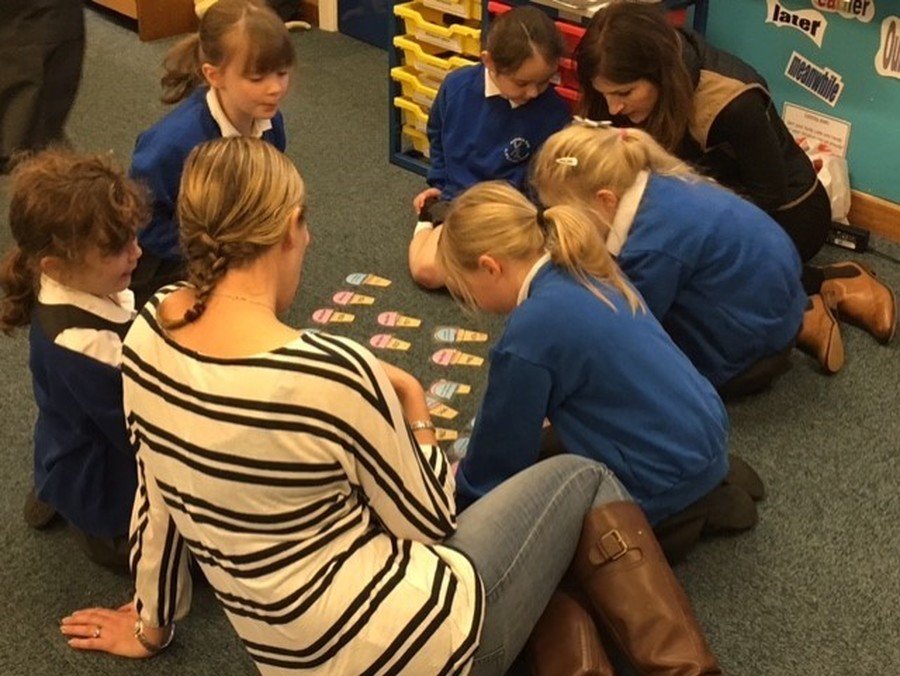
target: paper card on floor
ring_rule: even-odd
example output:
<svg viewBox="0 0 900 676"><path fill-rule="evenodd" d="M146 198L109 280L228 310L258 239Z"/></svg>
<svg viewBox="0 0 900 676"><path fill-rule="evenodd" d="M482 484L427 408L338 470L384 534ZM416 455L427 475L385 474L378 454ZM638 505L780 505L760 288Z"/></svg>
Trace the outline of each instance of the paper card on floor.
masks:
<svg viewBox="0 0 900 676"><path fill-rule="evenodd" d="M340 305L369 305L373 304L375 300L374 297L356 293L351 291L338 291L333 297L334 302Z"/></svg>
<svg viewBox="0 0 900 676"><path fill-rule="evenodd" d="M426 395L426 404L431 416L451 420L458 415L458 411L450 407L436 397L430 395Z"/></svg>
<svg viewBox="0 0 900 676"><path fill-rule="evenodd" d="M447 460L452 463L462 459L466 455L470 437L466 436L462 436L455 440L446 451Z"/></svg>
<svg viewBox="0 0 900 676"><path fill-rule="evenodd" d="M370 345L373 347L382 349L406 351L410 348L411 343L397 338L390 334L376 334L370 338Z"/></svg>
<svg viewBox="0 0 900 676"><path fill-rule="evenodd" d="M373 274L363 273L352 273L347 276L345 281L350 284L355 286L362 285L367 285L384 288L391 284L391 280Z"/></svg>
<svg viewBox="0 0 900 676"><path fill-rule="evenodd" d="M449 343L460 342L484 342L488 340L488 336L486 333L455 327L443 326L435 329L433 336L436 341Z"/></svg>
<svg viewBox="0 0 900 676"><path fill-rule="evenodd" d="M437 427L435 431L436 438L438 442L451 441L455 441L459 435L458 431L451 429Z"/></svg>
<svg viewBox="0 0 900 676"><path fill-rule="evenodd" d="M450 400L457 394L463 395L471 392L471 386L466 384L443 379L439 379L431 384L429 388L429 392L446 400Z"/></svg>
<svg viewBox="0 0 900 676"><path fill-rule="evenodd" d="M407 316L395 311L387 311L379 314L377 318L378 324L388 327L394 327L415 328L421 326L421 320L413 317Z"/></svg>
<svg viewBox="0 0 900 676"><path fill-rule="evenodd" d="M334 310L330 308L322 308L315 311L312 316L313 321L320 324L335 323L346 323L353 322L355 318L354 314Z"/></svg>
<svg viewBox="0 0 900 676"><path fill-rule="evenodd" d="M484 359L476 355L469 354L453 348L442 348L432 354L432 361L438 365L447 366L451 365L474 366L480 366L484 363Z"/></svg>

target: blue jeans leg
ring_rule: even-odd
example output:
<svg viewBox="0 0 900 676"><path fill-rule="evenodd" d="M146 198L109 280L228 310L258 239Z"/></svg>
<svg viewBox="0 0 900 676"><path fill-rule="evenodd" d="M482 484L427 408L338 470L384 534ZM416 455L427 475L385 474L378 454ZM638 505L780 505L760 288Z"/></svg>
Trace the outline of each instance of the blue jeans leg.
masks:
<svg viewBox="0 0 900 676"><path fill-rule="evenodd" d="M474 562L486 588L485 620L480 645L474 657L472 676L503 675L523 647L553 592L571 563L586 513L601 504L631 499L627 492L605 466L592 460L574 455L561 455L538 463L512 477L475 503L459 516L457 532L444 543L466 553Z"/></svg>

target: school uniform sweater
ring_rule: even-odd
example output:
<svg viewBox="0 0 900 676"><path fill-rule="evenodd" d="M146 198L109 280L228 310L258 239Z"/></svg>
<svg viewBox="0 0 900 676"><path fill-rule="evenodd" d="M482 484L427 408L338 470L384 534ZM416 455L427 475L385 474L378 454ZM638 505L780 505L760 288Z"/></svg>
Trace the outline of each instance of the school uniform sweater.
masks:
<svg viewBox="0 0 900 676"><path fill-rule="evenodd" d="M430 165L427 177L428 185L441 189L443 200L450 200L463 190L479 182L489 180L506 180L520 190L526 190L529 161L548 137L569 123L570 113L565 103L552 87L526 104L513 107L508 100L499 95L486 96L485 79L487 75L483 65L459 68L448 74L441 86L429 115L427 129L430 145Z"/></svg>
<svg viewBox="0 0 900 676"><path fill-rule="evenodd" d="M487 387L467 450L457 473L458 505L467 505L519 471L537 462L543 421L549 419L566 451L605 462L644 510L651 523L657 523L705 495L721 482L728 470L727 446L728 418L722 402L710 383L700 375L649 312L632 312L623 296L604 284L599 287L614 306L609 307L564 271L547 261L536 271L524 301L510 314L503 334L491 352Z"/></svg>
<svg viewBox="0 0 900 676"><path fill-rule="evenodd" d="M719 387L760 359L779 352L792 343L801 325L808 299L801 283L801 262L793 244L781 227L758 207L713 184L650 174L633 215L620 210L607 241L619 264L673 340L714 386Z"/></svg>
<svg viewBox="0 0 900 676"><path fill-rule="evenodd" d="M201 356L170 341L157 322L156 310L165 289L143 309L126 341L123 366L126 416L138 449L139 489L131 530L137 608L143 620L154 626L168 624L186 614L192 597L187 551L198 563L261 674L465 674L479 641L484 611L484 587L467 555L439 543L455 530L454 478L444 454L436 447L417 444L405 421L397 395L373 354L351 340L305 331L281 347L246 358L223 359Z"/></svg>
<svg viewBox="0 0 900 676"><path fill-rule="evenodd" d="M44 275L38 300L32 313L30 333L30 367L38 414L34 429L34 477L37 496L83 532L96 537L119 537L127 534L136 485L136 470L134 452L127 436L122 405L121 344L133 318L133 298L130 291L119 292L116 301L100 298L63 286Z"/></svg>
<svg viewBox="0 0 900 676"><path fill-rule="evenodd" d="M138 238L143 249L160 258L168 260L181 260L178 225L175 219L175 210L184 163L190 151L200 143L222 137L222 130L211 113L206 99L208 87L200 87L159 121L137 137L129 175L144 182L152 192L152 215L150 223L139 232ZM261 136L282 152L287 147L283 117L279 111L271 120L272 127Z"/></svg>

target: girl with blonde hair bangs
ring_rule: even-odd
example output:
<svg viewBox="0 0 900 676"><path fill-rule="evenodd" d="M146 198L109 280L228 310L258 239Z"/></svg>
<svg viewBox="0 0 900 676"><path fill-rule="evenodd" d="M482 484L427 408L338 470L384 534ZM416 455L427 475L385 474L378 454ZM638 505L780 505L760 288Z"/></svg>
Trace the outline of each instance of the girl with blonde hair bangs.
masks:
<svg viewBox="0 0 900 676"><path fill-rule="evenodd" d="M764 211L711 181L699 177L683 162L665 151L651 136L639 130L577 124L552 136L536 158L532 178L541 200L548 205L576 203L591 207L609 248L650 309L695 366L727 398L761 392L786 370L794 343L819 358L826 371L835 372L843 359L842 350L816 340L816 332L811 330L816 312L806 312L808 301L801 282L801 262L786 233Z"/></svg>
<svg viewBox="0 0 900 676"><path fill-rule="evenodd" d="M729 470L726 411L715 390L671 340L607 252L591 214L576 205L556 205L541 211L509 185L483 182L462 193L450 206L438 251L455 294L472 307L508 316L504 333L492 350L487 387L468 447L457 473L457 500L462 507L472 503L505 479L559 448L542 441L542 423L547 419L564 450L605 463L622 482L655 526L702 502L720 507L706 530L744 530L756 522L756 507L749 494L722 484ZM668 553L677 559L685 553L676 542ZM678 419L679 425L663 430L659 422Z"/></svg>

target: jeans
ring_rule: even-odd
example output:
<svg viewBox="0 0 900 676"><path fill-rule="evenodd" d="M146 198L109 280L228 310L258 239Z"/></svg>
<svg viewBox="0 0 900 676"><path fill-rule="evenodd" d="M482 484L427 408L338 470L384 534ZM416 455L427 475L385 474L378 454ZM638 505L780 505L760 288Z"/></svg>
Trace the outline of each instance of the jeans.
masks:
<svg viewBox="0 0 900 676"><path fill-rule="evenodd" d="M485 616L480 645L475 654L471 675L504 674L518 655L571 562L580 536L584 518L592 509L604 504L631 499L626 490L604 465L581 456L563 455L544 460L515 475L476 502L459 516L457 532L443 543L469 555L484 583L486 592Z"/></svg>

